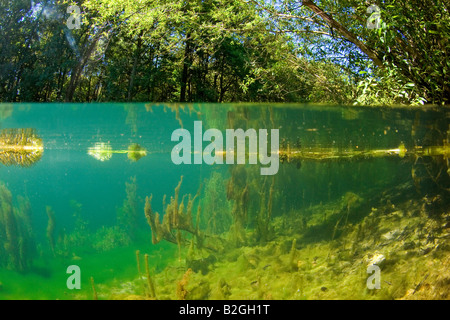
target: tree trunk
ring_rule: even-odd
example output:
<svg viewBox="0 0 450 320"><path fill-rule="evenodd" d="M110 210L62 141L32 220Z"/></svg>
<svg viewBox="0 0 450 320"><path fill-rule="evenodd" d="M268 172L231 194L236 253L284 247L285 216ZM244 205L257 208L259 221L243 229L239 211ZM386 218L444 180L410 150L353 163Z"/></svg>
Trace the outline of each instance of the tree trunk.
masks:
<svg viewBox="0 0 450 320"><path fill-rule="evenodd" d="M74 94L80 80L81 74L88 61L90 57L94 51L103 31L105 31L101 29L94 38L92 42L85 51L82 56L78 65L74 69L71 74L71 78L66 94L65 102L72 102L73 100Z"/></svg>
<svg viewBox="0 0 450 320"><path fill-rule="evenodd" d="M191 61L190 60L191 52L190 33L187 33L186 38L186 42L184 55L183 66L181 81L180 86L180 102L186 102L186 91L188 82L189 74L189 69Z"/></svg>
<svg viewBox="0 0 450 320"><path fill-rule="evenodd" d="M358 39L357 36L348 30L329 15L311 1L309 0L304 0L302 4L306 6L319 16L332 28L333 28L346 38L346 39L354 44L359 48L379 67L383 67L382 59L379 58L377 53L373 49L369 48L366 44Z"/></svg>
<svg viewBox="0 0 450 320"><path fill-rule="evenodd" d="M127 101L129 102L132 101L133 95L133 90L134 82L136 74L137 67L141 53L142 41L143 31L141 31L138 37L137 47L135 55L133 64L132 71L129 82L128 93Z"/></svg>

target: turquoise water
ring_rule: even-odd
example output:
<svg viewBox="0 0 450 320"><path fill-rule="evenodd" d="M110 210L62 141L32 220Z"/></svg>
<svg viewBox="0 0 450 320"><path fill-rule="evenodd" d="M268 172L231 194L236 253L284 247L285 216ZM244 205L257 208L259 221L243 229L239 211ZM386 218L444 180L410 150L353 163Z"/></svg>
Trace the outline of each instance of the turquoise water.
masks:
<svg viewBox="0 0 450 320"><path fill-rule="evenodd" d="M373 208L385 208L387 194L393 194L391 199L399 208L404 203L416 203L402 211L420 210L423 197L448 199L449 178L448 173L449 114L447 108L365 108L332 106L225 104L160 105L154 104L1 104L1 129L32 128L42 140L43 154L31 166L1 165L0 180L13 198L3 197L3 217L0 221L0 240L4 244L0 254L0 299L95 299L90 277L94 278L97 292L102 299L122 299L125 295L147 297L151 296L142 281L145 271L143 255L149 253L150 268L162 298L184 298L176 293L176 285L190 267L199 281L203 273L191 262L214 256L214 262L207 265L209 271L220 271L221 263L233 263L241 258L221 261L220 257L229 254L237 257L246 252L275 245L279 247L281 260L287 255L295 237L296 254L300 257L307 246L315 246L320 258L320 245L328 246L351 236L354 228L363 223ZM227 164L174 164L170 155L177 142L171 141L173 131L182 127L193 133L194 121L202 121L204 129L279 129L280 167L275 176L261 176L260 164L233 165ZM160 213L160 222L182 176L178 205L184 200L184 211L189 203L187 194L196 195L191 218L194 232L172 225L171 236L179 242L171 244L169 235L152 245L152 232L144 213L145 199L152 194L152 211ZM81 268L81 289L68 289L66 267L73 264ZM106 143L115 151L108 160L100 161L87 152L98 143ZM146 150L146 155L136 161L129 158L129 146L137 144ZM269 294L276 299L295 299L294 293L279 293L283 285L280 279L280 285ZM434 257L421 257L423 263L448 257L444 242ZM197 239L207 242L216 237L223 243L212 250L202 248ZM407 294L408 284L396 296L390 291L377 298L399 298ZM7 207L8 202L17 225L8 230ZM228 298L254 297L236 288ZM445 222L448 206L442 204L436 215ZM23 199L28 199L30 219L23 218ZM217 298L212 288L199 299ZM174 270L174 284L168 284L167 270ZM352 248L362 258L370 249ZM303 263L311 258L305 253L305 258L298 258L298 273ZM386 243L385 248L404 241L405 237ZM293 275L293 270L277 270L285 277ZM344 293L336 292L332 298L350 298ZM136 264L136 250L140 251L140 270ZM396 197L401 185L408 190ZM50 228L49 209L55 214ZM212 283L217 280L209 276L202 281ZM297 227L299 219L307 224L304 228ZM321 298L311 293L301 298ZM360 299L368 291L362 285ZM246 192L248 196L245 201L239 197ZM189 248L197 250L193 259ZM197 206L201 206L201 212L197 217ZM390 231L384 226L383 235Z"/></svg>

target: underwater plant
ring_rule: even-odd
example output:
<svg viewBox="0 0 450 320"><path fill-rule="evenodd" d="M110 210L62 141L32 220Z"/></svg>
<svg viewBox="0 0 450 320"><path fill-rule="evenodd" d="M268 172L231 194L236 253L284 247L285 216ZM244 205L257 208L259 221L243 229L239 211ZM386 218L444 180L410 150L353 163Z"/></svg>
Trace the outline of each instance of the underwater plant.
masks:
<svg viewBox="0 0 450 320"><path fill-rule="evenodd" d="M179 192L183 179L182 175L176 188L174 197L171 197L170 202L166 207L162 222L160 222L160 218L158 213L154 214L151 207L152 194L150 197L146 197L145 212L146 219L150 226L152 231L152 243L155 244L159 243L162 239L176 244L180 244L180 240L176 233L182 230L194 235L197 235L197 228L193 225L192 214L192 209L193 203L198 194L193 199L190 194L187 209L185 210L183 202L179 203ZM200 207L198 207L198 214L200 210Z"/></svg>
<svg viewBox="0 0 450 320"><path fill-rule="evenodd" d="M266 192L264 187L265 183L259 192L260 198L260 209L256 218L256 234L257 240L261 243L266 243L269 239L269 234L271 233L270 226L270 222L272 217L273 197L275 189L275 178L273 175L272 180L269 192L269 196L266 205Z"/></svg>
<svg viewBox="0 0 450 320"><path fill-rule="evenodd" d="M50 245L51 250L54 256L56 254L55 249L55 215L53 210L51 206L46 206L46 211L48 218L48 222L46 231L46 235Z"/></svg>
<svg viewBox="0 0 450 320"><path fill-rule="evenodd" d="M125 123L130 126L131 133L134 135L137 134L138 129L137 127L138 113L137 106L132 104L127 104L125 105L124 106L124 110L127 114L126 118Z"/></svg>
<svg viewBox="0 0 450 320"><path fill-rule="evenodd" d="M92 156L96 159L103 162L103 161L107 161L111 159L113 152L110 143L98 142L92 147L88 148L88 155Z"/></svg>
<svg viewBox="0 0 450 320"><path fill-rule="evenodd" d="M129 245L131 241L130 236L123 231L119 226L103 226L96 230L94 234L93 234L89 243L91 243L93 248L98 252L103 252L111 250L115 248Z"/></svg>
<svg viewBox="0 0 450 320"><path fill-rule="evenodd" d="M192 271L191 269L188 269L181 280L177 283L177 287L176 294L178 300L186 300L186 298L189 292L188 291L186 288L189 282Z"/></svg>
<svg viewBox="0 0 450 320"><path fill-rule="evenodd" d="M205 179L201 202L202 209L204 213L201 218L200 225L204 227L207 232L215 234L220 234L229 230L232 221L231 210L232 209L231 204L227 199L223 191L226 185L226 181L223 176L223 175L217 172L213 172L211 176L207 179Z"/></svg>
<svg viewBox="0 0 450 320"><path fill-rule="evenodd" d="M175 118L179 123L180 127L183 128L183 123L181 117L180 118L181 113L192 115L190 114L197 114L200 118L201 112L198 106L194 104L182 103L172 103L168 104L164 103L164 104L147 104L146 103L145 108L147 112L153 112L153 108L156 107L163 107L164 112L167 113L167 110L169 110L173 113L175 113Z"/></svg>
<svg viewBox="0 0 450 320"><path fill-rule="evenodd" d="M122 207L117 210L117 221L118 225L127 235L133 239L136 235L139 225L138 220L138 216L137 191L136 176L130 178L130 182L125 183L126 194L126 198L123 202Z"/></svg>
<svg viewBox="0 0 450 320"><path fill-rule="evenodd" d="M147 151L137 143L133 143L128 147L128 151L127 153L128 159L129 159L133 161L137 161L143 157L147 155Z"/></svg>
<svg viewBox="0 0 450 320"><path fill-rule="evenodd" d="M31 215L31 205L28 198L20 195L16 197L18 206L14 209L14 214L17 218L18 225L20 237L21 238L20 245L20 254L22 262L23 269L26 270L30 268L32 263L33 258L35 257L37 252L36 247L36 243L34 238L34 234L32 226Z"/></svg>
<svg viewBox="0 0 450 320"><path fill-rule="evenodd" d="M0 134L0 162L6 166L15 165L24 167L28 167L34 164L40 160L43 154L43 140L37 135L36 130L31 128L23 129L22 128L18 129L14 128L15 129L3 129Z"/></svg>
<svg viewBox="0 0 450 320"><path fill-rule="evenodd" d="M31 218L30 213L31 207L28 199L24 197L18 197L19 204L18 208L13 208L12 195L9 189L2 183L0 183L0 241L3 245L0 248L0 266L21 271L28 270L31 266L32 260L36 250L34 238L31 227Z"/></svg>
<svg viewBox="0 0 450 320"><path fill-rule="evenodd" d="M193 198L191 194L182 196L181 202L179 199L179 192L183 179L182 175L179 182L175 189L174 194L167 205L163 205L165 211L161 223L159 212L153 213L151 203L153 195L147 196L144 210L146 219L151 229L152 235L152 243L156 244L163 240L177 244L180 251L181 245L185 246L191 243L188 238L184 237L184 232L195 238L197 249L206 249L214 251L218 251L223 249L223 243L226 241L218 236L204 233L199 230L199 225L201 209L200 205L197 206L196 224L194 225L192 210L196 199L200 193L200 188ZM188 196L187 205L184 204L184 199ZM166 201L164 196L163 204Z"/></svg>
<svg viewBox="0 0 450 320"><path fill-rule="evenodd" d="M232 170L231 177L227 185L227 200L234 200L234 203L232 211L233 223L231 227L233 242L237 245L246 243L245 229L247 222L249 199L249 186L247 182L247 173L244 165L235 165Z"/></svg>
<svg viewBox="0 0 450 320"><path fill-rule="evenodd" d="M93 147L88 148L88 154L98 160L103 162L111 159L113 154L127 154L129 160L133 161L137 161L143 157L147 155L147 151L142 147L138 144L134 143L129 146L127 150L113 150L111 144L102 142L96 142Z"/></svg>
<svg viewBox="0 0 450 320"><path fill-rule="evenodd" d="M146 274L148 287L149 293L151 298L155 298L156 300L156 294L154 284L150 274L149 262L148 261L149 255L147 254L144 255L145 262Z"/></svg>

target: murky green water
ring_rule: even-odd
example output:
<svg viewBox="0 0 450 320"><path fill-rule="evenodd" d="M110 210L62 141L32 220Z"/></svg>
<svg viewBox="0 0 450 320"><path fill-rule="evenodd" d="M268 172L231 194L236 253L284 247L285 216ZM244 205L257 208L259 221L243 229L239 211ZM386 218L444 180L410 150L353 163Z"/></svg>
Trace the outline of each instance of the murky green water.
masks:
<svg viewBox="0 0 450 320"><path fill-rule="evenodd" d="M448 203L450 186L449 169L449 108L378 108L261 104L168 105L136 104L0 104L1 123L0 160L0 299L326 299L448 299L450 215ZM199 152L194 146L199 137L193 126L201 120L203 134L208 129L220 130L226 147L226 129L254 130L258 140L267 128L268 151L275 138L270 129L278 129L279 148L272 158L280 164L274 175L262 175L261 152L256 148L256 164L250 164L249 140L244 164L226 164L228 150L224 147L223 164L207 165L204 160L211 140L205 139ZM177 154L193 163L174 165L172 153L181 140L171 141L172 133L180 127L190 132L192 149ZM381 282L369 277L368 266L379 267ZM77 265L80 272L67 273L67 267ZM218 152L209 155L220 157Z"/></svg>

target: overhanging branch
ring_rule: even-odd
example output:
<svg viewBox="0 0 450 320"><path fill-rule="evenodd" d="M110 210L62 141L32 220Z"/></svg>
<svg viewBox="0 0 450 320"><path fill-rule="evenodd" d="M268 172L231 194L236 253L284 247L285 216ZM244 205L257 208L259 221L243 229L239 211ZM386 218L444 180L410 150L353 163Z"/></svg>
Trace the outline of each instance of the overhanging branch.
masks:
<svg viewBox="0 0 450 320"><path fill-rule="evenodd" d="M316 5L310 0L304 0L302 3L316 14L320 16L329 26L333 28L339 33L343 35L346 39L354 44L359 48L379 67L383 67L383 63L374 50L370 48L363 42L358 39L357 36L348 30L323 10Z"/></svg>

